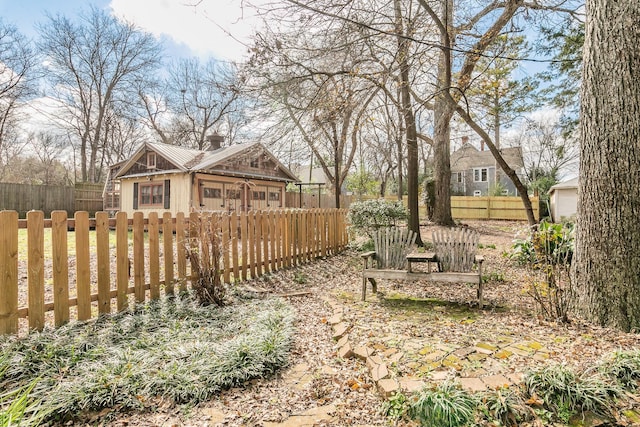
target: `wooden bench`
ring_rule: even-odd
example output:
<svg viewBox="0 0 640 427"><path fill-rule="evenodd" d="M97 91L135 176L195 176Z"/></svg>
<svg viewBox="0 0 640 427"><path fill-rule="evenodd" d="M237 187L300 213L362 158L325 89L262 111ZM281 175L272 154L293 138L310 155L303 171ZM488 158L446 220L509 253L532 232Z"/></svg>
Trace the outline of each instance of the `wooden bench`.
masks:
<svg viewBox="0 0 640 427"><path fill-rule="evenodd" d="M484 258L475 254L478 246L479 236L477 232L467 229L452 229L444 231L433 231L432 236L435 250L431 252L406 251L415 243L415 236L397 236L391 232L375 237L376 251L368 252L361 255L364 261L362 293L362 301L366 299L367 280L371 283L373 292L377 291L375 278L395 280L429 280L437 282L456 283L468 283L477 284L477 297L480 308L483 308L482 266ZM426 271L414 271L415 263L427 263ZM474 264L478 269L473 270Z"/></svg>
<svg viewBox="0 0 640 427"><path fill-rule="evenodd" d="M362 300L366 300L367 282L370 282L374 293L377 292L376 278L385 279L406 279L408 271L405 268L407 264L406 256L413 248L417 234L409 229L389 228L376 231L373 237L375 250L361 254L364 263L363 268Z"/></svg>

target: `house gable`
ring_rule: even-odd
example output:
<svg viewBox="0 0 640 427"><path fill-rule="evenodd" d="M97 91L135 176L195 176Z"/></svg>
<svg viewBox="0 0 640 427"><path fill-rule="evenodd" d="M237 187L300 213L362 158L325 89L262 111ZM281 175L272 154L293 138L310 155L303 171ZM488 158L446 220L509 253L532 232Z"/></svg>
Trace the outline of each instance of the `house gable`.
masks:
<svg viewBox="0 0 640 427"><path fill-rule="evenodd" d="M164 171L174 171L180 168L176 164L169 160L159 153L151 149L147 149L139 154L138 158L129 168L126 172L127 175L150 173L154 173Z"/></svg>
<svg viewBox="0 0 640 427"><path fill-rule="evenodd" d="M192 167L191 170L213 174L228 175L241 177L258 178L281 181L298 181L297 177L276 159L262 144L255 143L229 147L219 155L206 158L199 164Z"/></svg>

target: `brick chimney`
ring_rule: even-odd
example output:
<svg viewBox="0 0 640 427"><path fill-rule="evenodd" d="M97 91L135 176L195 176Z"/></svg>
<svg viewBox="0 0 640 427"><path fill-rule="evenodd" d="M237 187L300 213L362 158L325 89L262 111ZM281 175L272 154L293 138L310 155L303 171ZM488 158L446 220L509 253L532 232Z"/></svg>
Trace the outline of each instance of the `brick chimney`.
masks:
<svg viewBox="0 0 640 427"><path fill-rule="evenodd" d="M480 151L485 151L485 141L483 140L481 140L480 145Z"/></svg>
<svg viewBox="0 0 640 427"><path fill-rule="evenodd" d="M469 143L469 137L467 136L463 136L461 140L462 142L463 147L465 144Z"/></svg>
<svg viewBox="0 0 640 427"><path fill-rule="evenodd" d="M209 151L213 151L217 150L221 148L221 145L225 138L217 133L218 132L214 132L214 133L207 136L206 139L209 143L210 144L208 149Z"/></svg>

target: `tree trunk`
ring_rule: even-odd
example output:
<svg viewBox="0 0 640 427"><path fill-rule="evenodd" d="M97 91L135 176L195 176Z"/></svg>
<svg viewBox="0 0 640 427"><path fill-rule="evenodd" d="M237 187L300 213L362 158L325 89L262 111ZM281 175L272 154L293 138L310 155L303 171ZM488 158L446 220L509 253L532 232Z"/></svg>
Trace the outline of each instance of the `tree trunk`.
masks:
<svg viewBox="0 0 640 427"><path fill-rule="evenodd" d="M407 185L409 218L408 225L408 229L416 233L416 244L422 246L419 224L418 195L418 166L419 158L418 154L417 131L415 117L411 100L408 57L409 53L408 39L398 36L398 40L400 76L401 102L406 134L407 148ZM398 35L404 34L400 4L399 0L394 0L395 7L396 31Z"/></svg>
<svg viewBox="0 0 640 427"><path fill-rule="evenodd" d="M576 291L575 310L586 318L600 325L613 327L628 331L640 331L640 228L637 223L640 216L640 54L638 47L640 40L640 2L614 2L607 0L587 0L582 91L580 179L576 240L573 269L573 281Z"/></svg>
<svg viewBox="0 0 640 427"><path fill-rule="evenodd" d="M435 205L433 211L433 221L437 224L447 226L454 226L451 210L451 178L450 155L450 123L455 109L449 105L444 92L449 93L452 79L451 72L452 64L451 53L452 41L449 37L449 26L453 21L453 0L445 0L444 15L442 20L444 27L441 31L441 43L443 47L439 54L437 90L434 100L434 133L433 137L434 161Z"/></svg>

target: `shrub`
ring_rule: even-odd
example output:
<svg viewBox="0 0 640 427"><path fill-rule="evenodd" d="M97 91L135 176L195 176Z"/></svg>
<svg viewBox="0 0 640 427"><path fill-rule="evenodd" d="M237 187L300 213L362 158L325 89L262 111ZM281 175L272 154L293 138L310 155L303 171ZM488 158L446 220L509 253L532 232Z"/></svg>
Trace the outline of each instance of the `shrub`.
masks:
<svg viewBox="0 0 640 427"><path fill-rule="evenodd" d="M572 224L557 224L549 223L543 220L536 231L532 232L528 239L515 241L509 258L530 269L532 278L525 290L535 301L541 315L547 319L563 321L567 321L570 298L572 297L572 286L570 272L570 267L574 249L574 230Z"/></svg>
<svg viewBox="0 0 640 427"><path fill-rule="evenodd" d="M192 235L184 243L185 250L191 262L192 274L196 277L192 284L196 298L202 306L212 304L223 306L225 301L226 289L221 280L221 260L222 252L220 224L216 216L202 214L196 224L191 224Z"/></svg>
<svg viewBox="0 0 640 427"><path fill-rule="evenodd" d="M456 427L465 425L472 421L477 404L476 400L468 393L451 383L444 383L432 389L425 389L420 392L417 400L410 407L409 413L412 418L418 420L422 426L433 427Z"/></svg>
<svg viewBox="0 0 640 427"><path fill-rule="evenodd" d="M359 233L363 233L372 238L375 231L380 228L395 226L398 221L402 221L407 219L407 211L400 201L393 202L382 199L377 199L351 203L349 210L347 219L352 229Z"/></svg>

